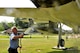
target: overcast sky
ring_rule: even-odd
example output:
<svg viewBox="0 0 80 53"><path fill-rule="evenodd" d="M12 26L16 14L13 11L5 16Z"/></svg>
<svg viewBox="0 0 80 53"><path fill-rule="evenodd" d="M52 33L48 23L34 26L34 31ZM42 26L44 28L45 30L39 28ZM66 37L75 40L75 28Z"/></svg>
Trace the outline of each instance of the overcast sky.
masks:
<svg viewBox="0 0 80 53"><path fill-rule="evenodd" d="M23 7L28 8L36 8L36 6L30 1L32 0L0 0L0 7L5 7L16 8L16 7L19 8L25 8Z"/></svg>
<svg viewBox="0 0 80 53"><path fill-rule="evenodd" d="M14 24L14 19L15 17L4 16L0 16L0 23L3 22L9 22L7 23L13 22Z"/></svg>

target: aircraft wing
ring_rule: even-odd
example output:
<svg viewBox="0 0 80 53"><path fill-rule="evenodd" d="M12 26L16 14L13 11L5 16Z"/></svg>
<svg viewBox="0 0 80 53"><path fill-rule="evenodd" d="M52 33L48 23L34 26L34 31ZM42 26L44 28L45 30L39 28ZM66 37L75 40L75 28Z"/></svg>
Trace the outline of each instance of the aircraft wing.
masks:
<svg viewBox="0 0 80 53"><path fill-rule="evenodd" d="M12 8L12 11L9 11L12 13L8 14L7 15L7 10L10 10L5 8L4 9L0 9L0 15L11 16L18 17L22 18L20 17L25 18L34 18L35 22L42 21L49 21L50 20L54 22L61 22L70 26L74 26L75 25L79 26L80 24L80 10L77 6L76 2L73 1L64 5L62 5L56 8L53 7L49 8ZM8 11L8 13L9 13L9 12Z"/></svg>

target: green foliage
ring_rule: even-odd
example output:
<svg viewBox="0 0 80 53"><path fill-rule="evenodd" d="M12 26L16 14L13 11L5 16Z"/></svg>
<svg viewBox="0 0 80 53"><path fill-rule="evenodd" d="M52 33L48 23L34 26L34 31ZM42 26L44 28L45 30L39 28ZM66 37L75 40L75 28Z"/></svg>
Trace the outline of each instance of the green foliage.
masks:
<svg viewBox="0 0 80 53"><path fill-rule="evenodd" d="M23 21L22 22L22 18L15 18L15 25L19 28L27 28L28 27L28 23Z"/></svg>
<svg viewBox="0 0 80 53"><path fill-rule="evenodd" d="M11 28L14 24L15 23L8 23L8 26Z"/></svg>
<svg viewBox="0 0 80 53"><path fill-rule="evenodd" d="M16 18L14 19L15 21L15 25L18 26L19 26L20 18Z"/></svg>
<svg viewBox="0 0 80 53"><path fill-rule="evenodd" d="M3 31L4 29L4 28L1 22L0 25L0 31Z"/></svg>

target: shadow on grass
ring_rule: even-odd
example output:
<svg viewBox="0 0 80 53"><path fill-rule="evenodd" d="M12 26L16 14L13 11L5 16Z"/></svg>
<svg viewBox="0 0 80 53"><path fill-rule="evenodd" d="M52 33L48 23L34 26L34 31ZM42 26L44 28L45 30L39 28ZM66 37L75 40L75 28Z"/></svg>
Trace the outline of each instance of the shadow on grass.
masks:
<svg viewBox="0 0 80 53"><path fill-rule="evenodd" d="M64 51L52 51L47 53L80 53L80 51L78 50L64 50L66 51L62 50Z"/></svg>
<svg viewBox="0 0 80 53"><path fill-rule="evenodd" d="M80 53L80 49L79 51L78 48L74 47L69 47L71 48L67 48L66 50L61 50L48 52L46 53Z"/></svg>
<svg viewBox="0 0 80 53"><path fill-rule="evenodd" d="M80 53L80 51L72 50L68 51L70 50L66 50L64 51L56 51L46 52L49 53Z"/></svg>

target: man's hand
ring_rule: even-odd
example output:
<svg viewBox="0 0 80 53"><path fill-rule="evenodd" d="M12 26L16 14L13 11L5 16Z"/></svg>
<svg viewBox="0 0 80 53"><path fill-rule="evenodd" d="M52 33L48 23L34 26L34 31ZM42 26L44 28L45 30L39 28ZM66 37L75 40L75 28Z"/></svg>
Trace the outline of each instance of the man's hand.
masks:
<svg viewBox="0 0 80 53"><path fill-rule="evenodd" d="M24 34L23 33L18 36L21 38L23 38Z"/></svg>
<svg viewBox="0 0 80 53"><path fill-rule="evenodd" d="M20 50L22 47L23 46L19 46Z"/></svg>

